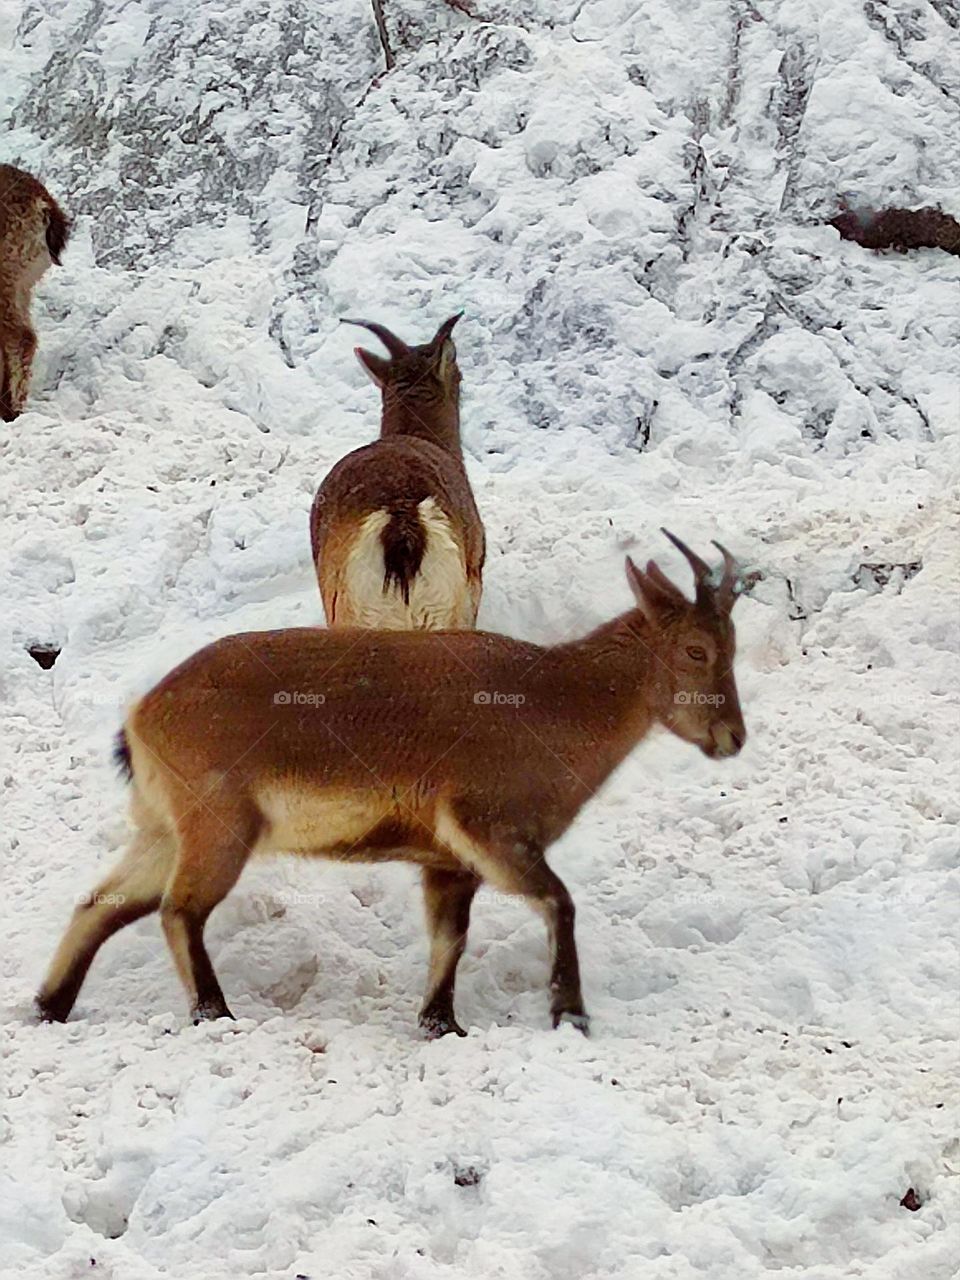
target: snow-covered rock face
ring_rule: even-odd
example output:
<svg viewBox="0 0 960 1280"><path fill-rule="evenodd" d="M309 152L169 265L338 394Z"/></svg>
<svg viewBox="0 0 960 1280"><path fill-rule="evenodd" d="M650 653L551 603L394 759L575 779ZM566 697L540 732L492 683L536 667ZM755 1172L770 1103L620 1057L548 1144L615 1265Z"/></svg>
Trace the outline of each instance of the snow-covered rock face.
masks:
<svg viewBox="0 0 960 1280"><path fill-rule="evenodd" d="M959 261L934 251L875 256L822 225L840 200L960 209L958 17L948 0L688 0L391 0L383 6L397 67L387 76L370 6L353 0L0 0L0 158L36 172L78 221L63 268L44 277L34 308L40 343L29 412L0 434L0 658L5 1102L0 1110L0 1269L50 1280L102 1273L121 1279L271 1275L402 1280L748 1277L803 1267L822 1280L863 1275L953 1277L958 1151L949 1120L957 1028L956 509L960 390ZM574 894L593 1041L548 1031L543 927L521 903L480 895L457 1003L469 1040L422 1045L413 1034L426 950L414 877L404 868L341 869L280 862L250 869L207 932L238 1025L191 1029L155 919L131 927L98 957L71 1024L34 1027L27 1004L71 907L122 846L124 795L107 762L124 703L205 640L236 630L320 622L306 523L314 488L336 458L375 434L378 404L338 317L365 314L418 341L462 306L463 441L491 547L481 625L544 642L578 633L628 604L623 552L681 571L660 524L704 553L716 537L764 577L737 606L740 694L751 740L737 761L719 766L664 735L642 747L550 856Z"/></svg>

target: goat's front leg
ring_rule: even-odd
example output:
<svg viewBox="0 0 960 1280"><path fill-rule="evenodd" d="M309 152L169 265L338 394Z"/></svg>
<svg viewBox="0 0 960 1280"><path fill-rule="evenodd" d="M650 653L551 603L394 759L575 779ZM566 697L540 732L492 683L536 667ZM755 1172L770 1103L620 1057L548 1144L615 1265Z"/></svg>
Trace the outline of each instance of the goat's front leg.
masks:
<svg viewBox="0 0 960 1280"><path fill-rule="evenodd" d="M419 1025L430 1039L434 1039L452 1033L462 1036L467 1035L457 1022L454 1014L453 999L457 966L465 948L472 901L481 881L470 872L450 872L427 867L423 871L423 886L425 910L431 944L430 967L426 996L419 1016Z"/></svg>
<svg viewBox="0 0 960 1280"><path fill-rule="evenodd" d="M577 952L574 933L575 908L571 896L562 881L545 862L544 850L520 830L502 822L495 833L491 832L489 821L471 816L466 806L454 806L441 817L440 833L443 840L460 861L484 880L509 894L525 897L546 921L552 950L551 991L551 1011L554 1028L567 1021L589 1035L589 1019L583 1005Z"/></svg>

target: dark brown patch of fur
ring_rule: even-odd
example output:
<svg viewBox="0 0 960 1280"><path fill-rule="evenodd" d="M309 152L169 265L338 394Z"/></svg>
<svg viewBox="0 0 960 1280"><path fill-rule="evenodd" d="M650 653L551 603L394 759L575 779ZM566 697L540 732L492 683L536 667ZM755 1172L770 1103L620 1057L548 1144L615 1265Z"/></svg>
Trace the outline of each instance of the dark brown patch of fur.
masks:
<svg viewBox="0 0 960 1280"><path fill-rule="evenodd" d="M128 783L132 781L133 773L130 748L125 731L121 729L117 734L114 741L113 758L115 764L124 780Z"/></svg>
<svg viewBox="0 0 960 1280"><path fill-rule="evenodd" d="M3 360L0 354L0 420L8 423L15 421L19 414L19 409L15 408L13 398L9 366L9 361Z"/></svg>
<svg viewBox="0 0 960 1280"><path fill-rule="evenodd" d="M55 201L52 201L47 210L47 217L46 240L51 259L57 265L61 265L61 257L69 239L72 224Z"/></svg>
<svg viewBox="0 0 960 1280"><path fill-rule="evenodd" d="M924 247L937 248L960 257L960 224L956 219L936 208L929 207L917 210L891 209L877 211L869 209L845 210L829 220L829 224L836 228L843 239L854 241L865 248L905 250Z"/></svg>
<svg viewBox="0 0 960 1280"><path fill-rule="evenodd" d="M393 583L401 593L405 605L409 606L411 586L419 570L426 548L426 536L415 502L397 503L391 514L390 520L381 533L385 569L383 587L385 593Z"/></svg>

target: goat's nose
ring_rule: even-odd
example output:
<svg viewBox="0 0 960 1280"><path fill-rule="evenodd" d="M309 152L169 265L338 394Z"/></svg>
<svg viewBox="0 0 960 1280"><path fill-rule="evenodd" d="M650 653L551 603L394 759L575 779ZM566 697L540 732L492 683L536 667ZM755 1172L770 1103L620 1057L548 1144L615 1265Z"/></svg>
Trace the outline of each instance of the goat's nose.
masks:
<svg viewBox="0 0 960 1280"><path fill-rule="evenodd" d="M736 755L741 749L746 738L746 731L742 725L732 726L722 721L712 726L712 736L719 755L726 757Z"/></svg>

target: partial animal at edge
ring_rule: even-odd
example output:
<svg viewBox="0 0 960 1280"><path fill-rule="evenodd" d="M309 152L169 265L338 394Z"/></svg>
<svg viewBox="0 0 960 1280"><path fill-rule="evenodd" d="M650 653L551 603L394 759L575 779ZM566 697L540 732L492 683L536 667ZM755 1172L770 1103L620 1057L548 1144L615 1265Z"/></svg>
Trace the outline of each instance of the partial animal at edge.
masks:
<svg viewBox="0 0 960 1280"><path fill-rule="evenodd" d="M59 264L70 234L70 222L57 202L41 182L25 171L10 165L0 164L0 419L11 423L22 413L26 405L37 341L30 314L33 288L51 264Z"/></svg>

